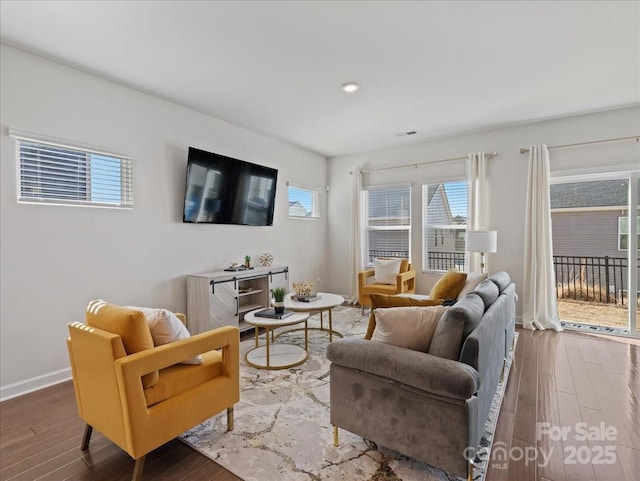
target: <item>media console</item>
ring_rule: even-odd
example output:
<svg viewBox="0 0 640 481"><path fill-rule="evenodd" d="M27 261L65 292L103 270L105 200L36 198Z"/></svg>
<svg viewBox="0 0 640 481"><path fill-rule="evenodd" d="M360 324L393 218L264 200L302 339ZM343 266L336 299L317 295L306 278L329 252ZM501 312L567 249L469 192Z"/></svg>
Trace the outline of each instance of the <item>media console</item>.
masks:
<svg viewBox="0 0 640 481"><path fill-rule="evenodd" d="M204 332L214 328L228 325L237 326L242 332L253 327L244 321L244 313L263 307L269 307L271 299L270 291L275 287L288 287L288 266L277 266L273 265L240 271L218 271L191 275L187 275L187 327L192 334Z"/></svg>

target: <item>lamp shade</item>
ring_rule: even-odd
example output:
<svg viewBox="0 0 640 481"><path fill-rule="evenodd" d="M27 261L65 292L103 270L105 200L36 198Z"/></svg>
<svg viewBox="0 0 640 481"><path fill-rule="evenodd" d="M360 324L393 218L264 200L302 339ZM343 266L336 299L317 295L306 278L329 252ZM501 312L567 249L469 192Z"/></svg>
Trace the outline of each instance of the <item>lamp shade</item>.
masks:
<svg viewBox="0 0 640 481"><path fill-rule="evenodd" d="M493 253L497 251L497 231L467 231L466 236L466 250L470 252L476 252Z"/></svg>

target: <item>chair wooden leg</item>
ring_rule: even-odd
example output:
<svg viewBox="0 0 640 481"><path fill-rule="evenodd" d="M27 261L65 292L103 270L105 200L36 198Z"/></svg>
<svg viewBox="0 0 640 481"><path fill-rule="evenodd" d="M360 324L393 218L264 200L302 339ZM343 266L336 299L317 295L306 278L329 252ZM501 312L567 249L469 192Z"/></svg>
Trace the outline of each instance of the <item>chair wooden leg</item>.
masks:
<svg viewBox="0 0 640 481"><path fill-rule="evenodd" d="M338 428L337 426L333 426L333 443L335 447L339 446L339 435Z"/></svg>
<svg viewBox="0 0 640 481"><path fill-rule="evenodd" d="M227 431L233 431L234 429L234 409L232 405L231 407L227 408Z"/></svg>
<svg viewBox="0 0 640 481"><path fill-rule="evenodd" d="M473 481L473 477L474 465L472 460L468 461L468 472L467 481Z"/></svg>
<svg viewBox="0 0 640 481"><path fill-rule="evenodd" d="M142 479L142 474L144 466L146 456L143 456L135 460L135 464L132 477L132 481L141 481Z"/></svg>
<svg viewBox="0 0 640 481"><path fill-rule="evenodd" d="M92 434L93 428L88 424L86 424L84 433L81 445L81 450L83 451L87 449L88 449L90 440Z"/></svg>

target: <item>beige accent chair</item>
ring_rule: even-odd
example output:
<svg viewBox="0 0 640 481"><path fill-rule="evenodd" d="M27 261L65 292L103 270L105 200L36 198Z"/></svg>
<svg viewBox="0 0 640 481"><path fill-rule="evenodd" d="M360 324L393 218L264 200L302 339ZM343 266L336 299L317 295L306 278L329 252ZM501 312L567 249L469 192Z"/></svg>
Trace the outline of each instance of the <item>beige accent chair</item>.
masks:
<svg viewBox="0 0 640 481"><path fill-rule="evenodd" d="M87 449L94 428L129 454L135 460L132 481L141 481L146 454L178 436L185 431L226 409L228 430L233 430L233 405L239 401L239 332L236 327L226 326L163 345L154 347L147 320L140 310L108 304L98 312L87 316L87 324L78 322L69 324L69 337L67 342L79 415L86 424L81 450ZM183 364L198 354L202 359L202 364ZM187 321L183 315L176 314L182 322Z"/></svg>
<svg viewBox="0 0 640 481"><path fill-rule="evenodd" d="M407 293L411 294L415 293L415 281L416 271L411 269L411 265L408 259L402 259L399 273L396 277L396 281L395 285L378 283L374 282L374 276L375 272L373 268L362 271L358 274L358 281L359 301L362 311L364 315L364 307L371 307L371 301L370 294L377 294L394 295Z"/></svg>

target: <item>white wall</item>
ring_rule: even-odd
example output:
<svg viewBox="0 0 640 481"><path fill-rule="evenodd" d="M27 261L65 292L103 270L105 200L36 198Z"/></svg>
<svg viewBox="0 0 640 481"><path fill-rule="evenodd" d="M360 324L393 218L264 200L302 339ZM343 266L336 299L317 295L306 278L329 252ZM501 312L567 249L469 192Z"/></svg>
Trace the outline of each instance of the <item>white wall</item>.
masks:
<svg viewBox="0 0 640 481"><path fill-rule="evenodd" d="M84 308L89 300L100 297L115 303L156 306L184 312L186 308L186 275L225 267L249 254L255 261L262 252L272 252L276 264L290 265L290 280L325 279L327 159L298 148L51 61L2 45L0 55L1 184L0 277L1 397L5 398L70 376L66 348L67 322L84 319ZM135 209L125 210L17 204L15 142L6 135L9 127L125 151L135 155ZM189 145L279 169L274 227L260 227L182 224L182 213L187 149ZM289 220L286 181L320 189L322 220Z"/></svg>
<svg viewBox="0 0 640 481"><path fill-rule="evenodd" d="M350 173L358 165L364 170L382 166L402 165L463 156L472 151L499 152L499 156L489 160L488 173L490 187L488 228L498 230L498 253L486 255L488 272L500 270L508 271L520 291L523 281L524 223L526 196L528 156L520 154L520 148L543 143L549 146L602 139L640 135L640 108L632 107L462 135L361 154L329 159L329 180L331 187L329 202L330 224L328 246L330 254L330 281L333 292L349 294L349 271L351 250L344 240L350 238L352 202L352 177ZM412 182L412 263L418 272L417 292L427 294L440 275L421 271L422 262L420 194L422 184L450 180L454 176L465 176L465 163L461 161L435 164L428 167L401 169L370 175L374 183ZM633 141L628 141L552 150L550 155L552 175L601 172L605 170L640 169L640 143ZM521 311L522 302L518 303L518 316Z"/></svg>

